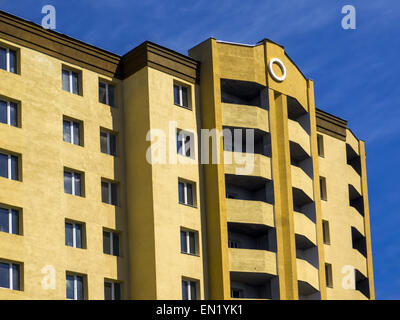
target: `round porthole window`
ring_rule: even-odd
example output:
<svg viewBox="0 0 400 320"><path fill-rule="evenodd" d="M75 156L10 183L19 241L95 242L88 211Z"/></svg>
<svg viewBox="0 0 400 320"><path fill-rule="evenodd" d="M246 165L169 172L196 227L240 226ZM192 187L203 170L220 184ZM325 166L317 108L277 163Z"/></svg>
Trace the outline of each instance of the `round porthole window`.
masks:
<svg viewBox="0 0 400 320"><path fill-rule="evenodd" d="M287 71L286 73L286 68L282 61L280 59L276 58L272 58L269 62L268 68L271 76L275 81L280 82L284 81L286 77ZM273 69L273 65L274 63L278 65L281 70L282 74L283 75L279 76L275 73Z"/></svg>

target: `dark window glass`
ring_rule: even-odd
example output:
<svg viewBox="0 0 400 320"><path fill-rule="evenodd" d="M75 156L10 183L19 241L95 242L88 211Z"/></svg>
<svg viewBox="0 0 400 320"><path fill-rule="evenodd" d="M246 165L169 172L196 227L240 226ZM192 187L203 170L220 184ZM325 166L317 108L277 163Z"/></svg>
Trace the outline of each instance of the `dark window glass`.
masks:
<svg viewBox="0 0 400 320"><path fill-rule="evenodd" d="M187 186L187 204L192 205L193 205L193 190L192 185L188 183Z"/></svg>
<svg viewBox="0 0 400 320"><path fill-rule="evenodd" d="M63 120L63 141L71 143L71 134L70 121Z"/></svg>
<svg viewBox="0 0 400 320"><path fill-rule="evenodd" d="M11 230L13 234L20 234L19 227L20 226L19 221L19 212L16 210L11 210L12 220L12 230Z"/></svg>
<svg viewBox="0 0 400 320"><path fill-rule="evenodd" d="M13 276L13 280L12 278L13 284L13 290L20 290L20 266L17 264L12 264Z"/></svg>
<svg viewBox="0 0 400 320"><path fill-rule="evenodd" d="M109 103L110 106L113 107L115 106L115 87L113 85L109 85L108 87Z"/></svg>
<svg viewBox="0 0 400 320"><path fill-rule="evenodd" d="M108 153L108 146L107 133L102 131L100 133L100 138L101 152L106 153Z"/></svg>
<svg viewBox="0 0 400 320"><path fill-rule="evenodd" d="M188 88L186 87L181 87L182 89L182 106L187 107L189 106L188 101Z"/></svg>
<svg viewBox="0 0 400 320"><path fill-rule="evenodd" d="M110 184L111 186L111 204L117 206L118 204L118 188L117 184L112 183Z"/></svg>
<svg viewBox="0 0 400 320"><path fill-rule="evenodd" d="M196 253L195 242L195 236L194 232L189 232L189 253L194 254Z"/></svg>
<svg viewBox="0 0 400 320"><path fill-rule="evenodd" d="M70 74L68 70L62 70L62 89L66 91L70 92L70 81L69 74Z"/></svg>
<svg viewBox="0 0 400 320"><path fill-rule="evenodd" d="M174 103L178 105L180 105L180 99L179 86L175 85L174 86Z"/></svg>
<svg viewBox="0 0 400 320"><path fill-rule="evenodd" d="M72 173L68 172L64 172L64 191L65 193L72 194Z"/></svg>
<svg viewBox="0 0 400 320"><path fill-rule="evenodd" d="M197 295L196 284L194 281L190 281L189 283L190 287L190 296L191 300L195 300L197 299Z"/></svg>
<svg viewBox="0 0 400 320"><path fill-rule="evenodd" d="M104 284L104 292L105 300L112 300L112 283L106 282Z"/></svg>
<svg viewBox="0 0 400 320"><path fill-rule="evenodd" d="M109 135L110 139L110 150L109 150L111 155L116 156L116 135L112 134Z"/></svg>
<svg viewBox="0 0 400 320"><path fill-rule="evenodd" d="M73 224L69 223L65 223L65 245L73 247Z"/></svg>
<svg viewBox="0 0 400 320"><path fill-rule="evenodd" d="M0 69L6 70L7 68L7 60L6 49L2 48L0 48Z"/></svg>
<svg viewBox="0 0 400 320"><path fill-rule="evenodd" d="M16 127L18 125L17 114L17 105L14 103L10 103L10 122L9 124Z"/></svg>
<svg viewBox="0 0 400 320"><path fill-rule="evenodd" d="M13 50L9 50L9 61L10 69L9 71L13 73L17 73L17 60L16 56L17 56L15 51Z"/></svg>
<svg viewBox="0 0 400 320"><path fill-rule="evenodd" d="M11 156L11 179L14 180L18 180L18 157L14 156Z"/></svg>
<svg viewBox="0 0 400 320"><path fill-rule="evenodd" d="M180 203L184 203L184 183L180 182L178 184L179 197L179 201Z"/></svg>
<svg viewBox="0 0 400 320"><path fill-rule="evenodd" d="M79 94L79 77L78 73L74 72L72 72L72 93L77 94Z"/></svg>
<svg viewBox="0 0 400 320"><path fill-rule="evenodd" d="M79 276L76 276L77 288L77 300L83 300L84 298L84 290L83 277Z"/></svg>
<svg viewBox="0 0 400 320"><path fill-rule="evenodd" d="M66 278L66 293L67 299L74 299L74 276L71 275L67 275Z"/></svg>
<svg viewBox="0 0 400 320"><path fill-rule="evenodd" d="M120 283L114 283L114 300L121 300L121 287Z"/></svg>
<svg viewBox="0 0 400 320"><path fill-rule="evenodd" d="M9 211L8 209L0 208L0 231L8 233L9 231Z"/></svg>
<svg viewBox="0 0 400 320"><path fill-rule="evenodd" d="M108 183L104 182L103 183L102 181L101 186L102 202L107 203L109 203L109 196L108 187Z"/></svg>
<svg viewBox="0 0 400 320"><path fill-rule="evenodd" d="M102 102L100 103L106 104L106 84L102 82L99 82L99 102Z"/></svg>
<svg viewBox="0 0 400 320"><path fill-rule="evenodd" d="M7 263L0 263L0 287L5 288L10 288L10 279L9 264Z"/></svg>
<svg viewBox="0 0 400 320"><path fill-rule="evenodd" d="M80 224L75 224L76 240L76 248L83 248L83 234L82 225Z"/></svg>
<svg viewBox="0 0 400 320"><path fill-rule="evenodd" d="M103 231L103 252L106 254L111 254L110 239L110 232Z"/></svg>
<svg viewBox="0 0 400 320"><path fill-rule="evenodd" d="M187 281L182 281L182 299L184 300L188 300L188 285Z"/></svg>
<svg viewBox="0 0 400 320"><path fill-rule="evenodd" d="M186 232L182 231L181 232L181 252L186 252L187 245L186 242Z"/></svg>
<svg viewBox="0 0 400 320"><path fill-rule="evenodd" d="M8 124L7 123L7 102L0 100L0 123Z"/></svg>
<svg viewBox="0 0 400 320"><path fill-rule="evenodd" d="M8 178L8 155L0 153L0 176L3 177Z"/></svg>
<svg viewBox="0 0 400 320"><path fill-rule="evenodd" d="M74 177L74 181L75 195L81 196L82 195L81 184L81 174L77 173L73 173Z"/></svg>
<svg viewBox="0 0 400 320"><path fill-rule="evenodd" d="M119 248L119 235L116 233L112 233L113 239L113 254L114 256L118 256L120 255Z"/></svg>
<svg viewBox="0 0 400 320"><path fill-rule="evenodd" d="M80 124L76 122L73 122L73 131L74 139L73 144L78 145L82 144L80 142Z"/></svg>

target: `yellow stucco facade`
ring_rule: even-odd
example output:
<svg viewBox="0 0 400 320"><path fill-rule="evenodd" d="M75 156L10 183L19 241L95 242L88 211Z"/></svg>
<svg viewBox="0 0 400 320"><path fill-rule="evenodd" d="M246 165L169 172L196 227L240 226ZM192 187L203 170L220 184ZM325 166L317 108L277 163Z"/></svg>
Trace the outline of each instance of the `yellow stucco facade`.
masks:
<svg viewBox="0 0 400 320"><path fill-rule="evenodd" d="M18 63L16 73L0 69L0 100L15 102L18 107L18 126L0 123L0 153L18 156L18 180L0 177L0 208L14 210L19 214L19 232L0 232L0 264L4 266L19 265L19 290L12 289L11 280L0 286L0 299L65 299L67 289L66 274L83 277L83 299L105 299L105 282L119 283L122 299L181 299L186 295L198 299L374 299L372 256L364 142L356 138L345 121L315 108L313 82L304 76L282 47L266 39L255 45L244 45L208 39L190 50L188 57L148 42L121 57L48 30L5 13L0 13L0 47L15 51ZM255 129L254 151L227 148L225 132L217 137L219 144L208 144L209 163L202 163L202 129L233 130ZM66 221L83 225L83 249L66 245ZM64 169L80 173L82 192L80 196L64 193ZM81 143L77 145L63 141L63 118L80 123ZM71 69L79 75L79 95L62 90L62 68ZM104 253L103 231L113 231L119 235L119 252L117 256ZM192 132L191 157L177 153L177 130ZM100 151L100 130L111 131L116 138L116 156ZM115 87L115 107L99 102L99 80ZM114 205L102 202L102 180L117 185L118 203ZM228 158L252 153L251 172L243 173L237 163L225 163ZM187 89L187 105L177 106L174 86ZM182 233L194 235L194 246L187 253L182 247ZM212 155L218 155L219 163L212 163ZM1 284L7 282L1 273Z"/></svg>

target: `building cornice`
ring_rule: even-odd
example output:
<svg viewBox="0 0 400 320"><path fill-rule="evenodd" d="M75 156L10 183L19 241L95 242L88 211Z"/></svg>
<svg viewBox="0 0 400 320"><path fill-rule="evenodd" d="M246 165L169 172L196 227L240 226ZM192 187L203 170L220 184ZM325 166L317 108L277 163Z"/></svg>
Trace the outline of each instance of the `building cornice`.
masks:
<svg viewBox="0 0 400 320"><path fill-rule="evenodd" d="M317 131L321 132L346 142L346 137L347 121L319 109L316 109L316 119Z"/></svg>

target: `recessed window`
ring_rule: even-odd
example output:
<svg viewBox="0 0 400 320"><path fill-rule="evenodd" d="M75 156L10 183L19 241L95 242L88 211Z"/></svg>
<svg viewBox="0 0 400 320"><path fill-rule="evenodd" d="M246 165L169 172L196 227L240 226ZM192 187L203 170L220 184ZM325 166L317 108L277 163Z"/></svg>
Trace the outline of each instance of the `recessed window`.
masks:
<svg viewBox="0 0 400 320"><path fill-rule="evenodd" d="M325 265L326 284L326 286L332 288L333 286L333 280L332 269L332 265L327 263Z"/></svg>
<svg viewBox="0 0 400 320"><path fill-rule="evenodd" d="M65 221L65 245L68 246L76 248L84 248L84 224L80 223L76 223L67 221L66 223Z"/></svg>
<svg viewBox="0 0 400 320"><path fill-rule="evenodd" d="M189 182L179 181L178 184L179 199L179 203L188 205L193 206L194 206L194 184Z"/></svg>
<svg viewBox="0 0 400 320"><path fill-rule="evenodd" d="M12 290L21 290L21 265L17 263L7 262L4 261L0 261L0 287Z"/></svg>
<svg viewBox="0 0 400 320"><path fill-rule="evenodd" d="M103 230L103 252L110 255L119 256L120 254L120 237L118 233L116 232L109 231L105 230Z"/></svg>
<svg viewBox="0 0 400 320"><path fill-rule="evenodd" d="M195 281L183 279L182 282L182 300L197 300L197 281Z"/></svg>
<svg viewBox="0 0 400 320"><path fill-rule="evenodd" d="M116 135L108 131L100 129L100 140L101 152L104 153L111 155L116 156Z"/></svg>
<svg viewBox="0 0 400 320"><path fill-rule="evenodd" d="M67 273L66 276L66 295L67 299L74 300L84 300L85 298L85 292L84 288L85 284L84 281L84 277L80 275L70 274L72 273Z"/></svg>
<svg viewBox="0 0 400 320"><path fill-rule="evenodd" d="M18 168L18 156L13 155L4 153L0 153L0 176L11 180L17 180L19 179Z"/></svg>
<svg viewBox="0 0 400 320"><path fill-rule="evenodd" d="M324 244L330 244L330 237L329 222L325 220L322 220L323 234L323 240Z"/></svg>
<svg viewBox="0 0 400 320"><path fill-rule="evenodd" d="M62 89L65 91L78 95L80 95L80 73L76 71L70 70L72 69L63 68L62 71Z"/></svg>
<svg viewBox="0 0 400 320"><path fill-rule="evenodd" d="M81 123L77 121L66 119L64 117L63 124L63 141L73 144L78 145L82 145L81 140Z"/></svg>
<svg viewBox="0 0 400 320"><path fill-rule="evenodd" d="M197 253L196 250L196 233L191 231L183 230L181 230L181 252L184 253L191 254L195 255Z"/></svg>
<svg viewBox="0 0 400 320"><path fill-rule="evenodd" d="M111 84L101 81L99 81L99 102L110 106L113 107L115 106L115 86Z"/></svg>
<svg viewBox="0 0 400 320"><path fill-rule="evenodd" d="M105 203L113 205L118 206L118 184L116 183L109 182L105 181L101 181L101 186L102 202Z"/></svg>
<svg viewBox="0 0 400 320"><path fill-rule="evenodd" d="M14 209L0 207L0 232L2 232L19 235L20 233L20 218L19 211Z"/></svg>
<svg viewBox="0 0 400 320"><path fill-rule="evenodd" d="M16 127L18 126L18 105L15 103L9 101L1 100L0 101L0 123L1 123Z"/></svg>
<svg viewBox="0 0 400 320"><path fill-rule="evenodd" d="M82 174L77 172L66 170L64 170L64 192L68 194L71 194L77 196L82 196L83 194L82 189Z"/></svg>
<svg viewBox="0 0 400 320"><path fill-rule="evenodd" d="M9 48L4 47L0 47L0 69L13 73L17 73L17 53L16 51Z"/></svg>
<svg viewBox="0 0 400 320"><path fill-rule="evenodd" d="M323 136L318 134L317 135L317 140L318 154L320 157L324 157L324 143Z"/></svg>
<svg viewBox="0 0 400 320"><path fill-rule="evenodd" d="M177 129L177 153L184 156L189 157L194 157L194 137L193 133L188 132L181 130Z"/></svg>
<svg viewBox="0 0 400 320"><path fill-rule="evenodd" d="M174 101L175 105L182 106L180 107L190 108L189 103L189 88L186 86L174 83Z"/></svg>
<svg viewBox="0 0 400 320"><path fill-rule="evenodd" d="M105 281L104 284L104 292L105 300L120 300L122 299L121 290L121 285L119 282L111 281Z"/></svg>
<svg viewBox="0 0 400 320"><path fill-rule="evenodd" d="M327 201L327 191L326 178L322 177L321 176L319 180L320 184L320 194L321 200Z"/></svg>

